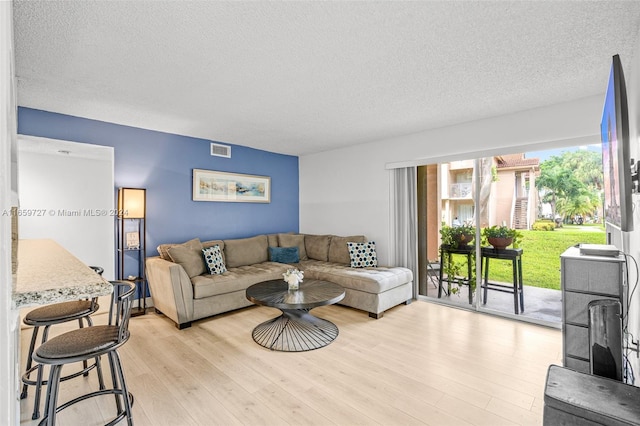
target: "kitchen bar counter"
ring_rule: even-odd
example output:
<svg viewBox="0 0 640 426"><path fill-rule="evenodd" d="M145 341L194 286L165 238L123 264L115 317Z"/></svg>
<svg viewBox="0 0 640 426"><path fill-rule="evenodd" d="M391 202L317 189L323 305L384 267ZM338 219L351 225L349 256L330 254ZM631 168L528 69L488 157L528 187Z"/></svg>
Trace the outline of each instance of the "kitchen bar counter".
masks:
<svg viewBox="0 0 640 426"><path fill-rule="evenodd" d="M12 295L14 309L30 306L47 304L111 294L113 286L81 261L53 240L18 240L18 261L15 285Z"/></svg>

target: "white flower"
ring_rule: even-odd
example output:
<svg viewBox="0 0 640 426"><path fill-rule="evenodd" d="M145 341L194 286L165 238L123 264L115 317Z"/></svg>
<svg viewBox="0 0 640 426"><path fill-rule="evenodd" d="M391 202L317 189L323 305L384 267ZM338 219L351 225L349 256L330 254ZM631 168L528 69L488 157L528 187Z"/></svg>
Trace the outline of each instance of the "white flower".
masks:
<svg viewBox="0 0 640 426"><path fill-rule="evenodd" d="M297 276L292 274L286 277L285 280L289 285L296 285L299 281L298 277Z"/></svg>
<svg viewBox="0 0 640 426"><path fill-rule="evenodd" d="M283 275L284 279L287 283L291 283L295 284L297 282L302 282L304 277L304 272L294 268L291 268L286 271Z"/></svg>

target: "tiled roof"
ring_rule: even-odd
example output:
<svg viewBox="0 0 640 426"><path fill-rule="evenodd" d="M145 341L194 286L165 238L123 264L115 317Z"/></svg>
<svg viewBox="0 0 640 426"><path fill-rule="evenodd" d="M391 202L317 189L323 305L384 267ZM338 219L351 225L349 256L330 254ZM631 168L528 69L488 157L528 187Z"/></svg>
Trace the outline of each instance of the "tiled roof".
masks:
<svg viewBox="0 0 640 426"><path fill-rule="evenodd" d="M511 154L509 155L504 155L496 157L497 163L497 168L502 168L525 167L539 167L539 158L524 158L524 154Z"/></svg>

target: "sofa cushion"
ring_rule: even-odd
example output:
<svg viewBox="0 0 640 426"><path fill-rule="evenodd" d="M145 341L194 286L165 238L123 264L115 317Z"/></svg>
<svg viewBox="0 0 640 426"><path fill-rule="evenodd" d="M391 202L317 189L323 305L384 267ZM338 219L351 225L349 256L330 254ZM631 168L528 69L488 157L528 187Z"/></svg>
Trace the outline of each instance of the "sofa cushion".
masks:
<svg viewBox="0 0 640 426"><path fill-rule="evenodd" d="M298 247L268 247L269 253L269 260L273 262L284 263L298 263L300 260L298 251Z"/></svg>
<svg viewBox="0 0 640 426"><path fill-rule="evenodd" d="M199 239L195 238L182 244L173 245L167 250L171 261L181 265L189 277L192 278L205 272L205 265L202 253L202 245Z"/></svg>
<svg viewBox="0 0 640 426"><path fill-rule="evenodd" d="M410 269L402 267L387 267L381 266L374 268L352 268L347 265L339 265L334 263L310 260L299 263L299 269L304 271L306 278L324 280L338 284L349 289L375 294L379 294L405 284L413 281L413 275Z"/></svg>
<svg viewBox="0 0 640 426"><path fill-rule="evenodd" d="M377 267L377 258L375 242L362 243L347 242L350 258L350 264L352 268Z"/></svg>
<svg viewBox="0 0 640 426"><path fill-rule="evenodd" d="M266 262L253 265L247 265L235 268L228 268L224 274L216 275L205 274L192 278L194 294L194 299L199 299L239 291L244 291L249 286L260 282L277 279L283 280L282 274L287 270L289 266L284 264L272 262Z"/></svg>
<svg viewBox="0 0 640 426"><path fill-rule="evenodd" d="M297 247L300 260L307 260L308 258L307 253L305 247L305 236L301 234L279 234L278 239L278 247Z"/></svg>
<svg viewBox="0 0 640 426"><path fill-rule="evenodd" d="M167 243L163 244L160 244L157 248L159 255L163 260L172 261L172 260L168 252L168 249L175 246L180 244L174 243Z"/></svg>
<svg viewBox="0 0 640 426"><path fill-rule="evenodd" d="M266 235L261 235L253 237L241 239L225 240L224 255L225 253L225 261L227 268L231 268L255 264L268 261L268 239Z"/></svg>
<svg viewBox="0 0 640 426"><path fill-rule="evenodd" d="M170 261L171 259L168 253L167 249L175 244L161 244L157 246L157 250L161 259Z"/></svg>
<svg viewBox="0 0 640 426"><path fill-rule="evenodd" d="M342 237L336 236L331 237L328 255L328 261L343 264L349 264L351 261L349 250L347 244L349 242L359 243L363 243L367 240L362 234L357 236Z"/></svg>
<svg viewBox="0 0 640 426"><path fill-rule="evenodd" d="M157 248L160 258L165 260L172 261L172 260L168 252L168 249L175 246L180 245L176 243L166 243L164 244L160 244ZM221 240L212 240L208 241L201 242L203 248L211 247L217 243L221 249L224 249L224 242ZM223 259L224 257L224 251L223 253Z"/></svg>
<svg viewBox="0 0 640 426"><path fill-rule="evenodd" d="M223 258L222 253L220 246L216 244L214 246L202 249L203 254L206 265L210 274L221 274L227 271Z"/></svg>
<svg viewBox="0 0 640 426"><path fill-rule="evenodd" d="M268 246L276 247L278 246L279 234L267 234L268 244Z"/></svg>
<svg viewBox="0 0 640 426"><path fill-rule="evenodd" d="M329 235L304 235L305 246L307 257L311 259L323 261L327 261L331 236Z"/></svg>

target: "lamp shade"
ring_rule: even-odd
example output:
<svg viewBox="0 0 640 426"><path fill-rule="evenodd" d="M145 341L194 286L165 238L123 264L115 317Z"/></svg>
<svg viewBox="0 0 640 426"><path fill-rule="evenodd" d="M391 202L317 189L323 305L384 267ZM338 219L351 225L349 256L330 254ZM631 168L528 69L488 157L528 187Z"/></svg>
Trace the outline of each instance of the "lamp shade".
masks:
<svg viewBox="0 0 640 426"><path fill-rule="evenodd" d="M146 212L146 190L138 188L119 188L118 195L118 212L120 217L132 219L144 219Z"/></svg>

